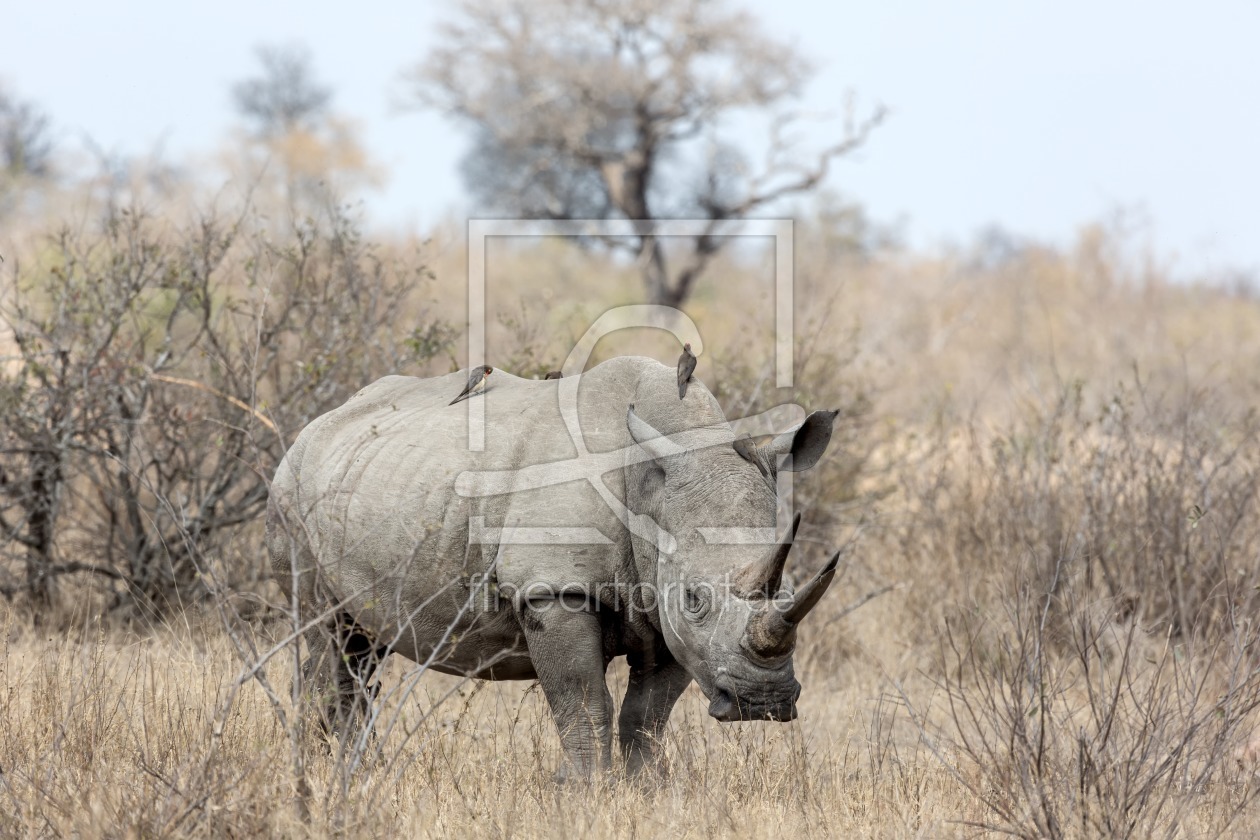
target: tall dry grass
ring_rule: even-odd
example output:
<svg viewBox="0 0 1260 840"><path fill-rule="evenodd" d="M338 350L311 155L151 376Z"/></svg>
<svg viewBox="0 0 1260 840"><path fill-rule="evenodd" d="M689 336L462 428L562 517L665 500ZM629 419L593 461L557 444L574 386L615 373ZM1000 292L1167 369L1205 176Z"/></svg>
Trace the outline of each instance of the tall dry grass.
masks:
<svg viewBox="0 0 1260 840"><path fill-rule="evenodd" d="M432 674L410 701L408 727L416 730L403 767L367 763L344 791L333 757L314 757L307 766L309 818L302 821L291 776L285 734L261 691L248 686L223 710L240 663L216 628L173 629L139 639L87 634L77 641L39 639L9 622L1 656L6 682L0 749L5 758L0 828L6 836L255 836L296 834L546 836L577 831L598 835L763 836L783 829L821 837L884 830L939 833L956 795L950 777L907 735L880 730L879 682L854 661L836 672L817 661L804 666L803 723L791 726L719 725L708 719L693 689L681 702L667 738L671 780L648 789L610 777L589 787L557 786L552 777L561 755L541 693L519 684L471 684ZM394 663L383 678L386 691L406 677L404 664ZM277 663L271 679L282 685L286 667Z"/></svg>

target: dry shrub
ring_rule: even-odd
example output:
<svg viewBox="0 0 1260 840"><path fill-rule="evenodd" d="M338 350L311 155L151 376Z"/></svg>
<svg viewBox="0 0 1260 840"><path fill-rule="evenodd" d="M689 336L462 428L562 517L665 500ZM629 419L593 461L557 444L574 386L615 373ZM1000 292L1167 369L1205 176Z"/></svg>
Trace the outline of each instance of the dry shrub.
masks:
<svg viewBox="0 0 1260 840"><path fill-rule="evenodd" d="M910 513L890 535L907 557L949 569L950 602L974 600L972 584L996 578L1006 580L1009 569L1019 566L1052 595L1063 558L1078 558L1084 585L1092 597L1107 598L1123 616L1134 614L1147 630L1177 637L1197 631L1228 630L1235 616L1254 613L1260 572L1260 524L1254 516L1260 483L1260 428L1253 410L1230 403L1223 389L1199 388L1180 395L1150 395L1140 384L1120 390L1096 411L1089 411L1081 385L1072 385L1045 408L1029 407L1026 418L993 435L974 427L963 435L952 429L933 436L925 454L909 455L900 474Z"/></svg>
<svg viewBox="0 0 1260 840"><path fill-rule="evenodd" d="M220 564L220 574L245 587L255 585L262 572L260 551L226 552L238 532L251 527L266 504L267 481L294 434L384 371L419 368L446 351L453 334L444 323L429 316L416 296L428 278L424 264L384 258L376 246L364 240L342 206L334 205L278 234L248 213L228 219L206 214L183 228L140 210L106 208L97 233L64 228L29 254L10 258L12 286L0 303L0 315L15 337L16 356L0 370L0 594L30 598L45 621L58 603L55 584L68 576L95 582L101 607L156 617L207 597L201 559Z"/></svg>
<svg viewBox="0 0 1260 840"><path fill-rule="evenodd" d="M943 639L929 671L941 697L901 695L925 740L974 803L958 816L963 824L1024 837L1176 835L1209 812L1214 831L1229 829L1255 798L1256 785L1233 758L1249 739L1260 702L1260 678L1254 651L1260 529L1255 515L1260 447L1255 414L1223 388L1206 385L1155 394L1138 377L1093 411L1079 382L1044 407L1026 406L1024 416L999 432L941 430L931 445L907 456L900 472L910 511L879 534L937 582L908 596L921 612L920 631Z"/></svg>
<svg viewBox="0 0 1260 840"><path fill-rule="evenodd" d="M945 733L923 731L975 803L962 822L1022 837L1144 837L1182 832L1190 812L1211 802L1218 831L1229 827L1260 792L1252 776L1233 760L1239 745L1248 738L1254 712L1260 705L1260 681L1250 649L1256 633L1248 621L1222 639L1216 632L1181 640L1144 634L1134 622L1116 622L1112 603L1078 600L1070 583L1053 595L1024 586L1004 600L1005 613L990 620L964 616L948 624L943 645L943 687L949 709ZM1051 611L1068 615L1067 638L1050 639ZM1057 573L1070 579L1072 564L1064 562Z"/></svg>

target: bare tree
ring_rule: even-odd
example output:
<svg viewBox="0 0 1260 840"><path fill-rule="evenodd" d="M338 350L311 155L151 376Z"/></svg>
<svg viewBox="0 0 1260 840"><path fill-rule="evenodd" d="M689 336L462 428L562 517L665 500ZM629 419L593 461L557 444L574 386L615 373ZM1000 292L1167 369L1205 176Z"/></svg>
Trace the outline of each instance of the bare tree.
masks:
<svg viewBox="0 0 1260 840"><path fill-rule="evenodd" d="M792 46L767 37L755 18L710 0L541 0L463 0L458 16L442 25L436 47L413 74L417 101L453 116L473 130L474 144L463 165L467 182L476 195L496 210L549 219L619 218L634 221L634 236L602 242L636 255L651 301L675 306L682 303L735 224L787 196L811 190L824 181L830 162L862 144L883 115L880 109L859 123L849 117L841 140L811 155L798 150L787 132L799 115L788 108L810 75L810 68ZM734 121L751 113L771 119L764 162L754 166L736 145ZM700 218L709 222L699 235L664 245L654 223L668 218Z"/></svg>
<svg viewBox="0 0 1260 840"><path fill-rule="evenodd" d="M310 53L305 47L291 45L282 47L264 46L257 48L256 53L262 67L259 75L238 82L232 89L233 101L239 113L251 123L261 136L274 136L288 133L298 128L310 129L314 123L325 115L332 95L330 89L315 80Z"/></svg>
<svg viewBox="0 0 1260 840"><path fill-rule="evenodd" d="M43 178L51 174L51 161L53 146L49 131L49 120L46 114L31 102L21 100L0 89L0 169L10 176L31 175Z"/></svg>

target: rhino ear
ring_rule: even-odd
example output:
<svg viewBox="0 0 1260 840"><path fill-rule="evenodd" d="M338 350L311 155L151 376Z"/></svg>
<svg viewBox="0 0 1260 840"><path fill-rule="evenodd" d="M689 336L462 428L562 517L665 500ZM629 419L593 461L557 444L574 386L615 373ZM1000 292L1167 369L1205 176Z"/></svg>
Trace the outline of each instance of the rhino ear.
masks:
<svg viewBox="0 0 1260 840"><path fill-rule="evenodd" d="M783 455L792 455L791 463L785 467L791 471L802 471L812 468L825 452L832 436L833 426L839 411L817 411L810 414L801 425L795 429L775 437L763 450L769 456L773 458Z"/></svg>

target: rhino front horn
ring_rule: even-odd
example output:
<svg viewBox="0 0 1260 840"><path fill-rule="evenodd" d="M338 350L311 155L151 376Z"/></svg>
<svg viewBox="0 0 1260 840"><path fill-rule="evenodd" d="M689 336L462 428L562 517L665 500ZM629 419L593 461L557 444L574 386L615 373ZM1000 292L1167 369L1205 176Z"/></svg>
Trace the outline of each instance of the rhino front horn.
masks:
<svg viewBox="0 0 1260 840"><path fill-rule="evenodd" d="M795 642L795 629L800 622L816 605L834 580L841 552L837 551L824 568L817 573L811 581L794 594L786 609L778 610L773 604L754 618L748 627L748 642L754 651L765 656L780 656L790 654Z"/></svg>
<svg viewBox="0 0 1260 840"><path fill-rule="evenodd" d="M792 604L782 615L783 620L789 624L795 625L801 621L819 601L831 584L835 576L841 551L837 551L823 569L805 586L794 594Z"/></svg>

